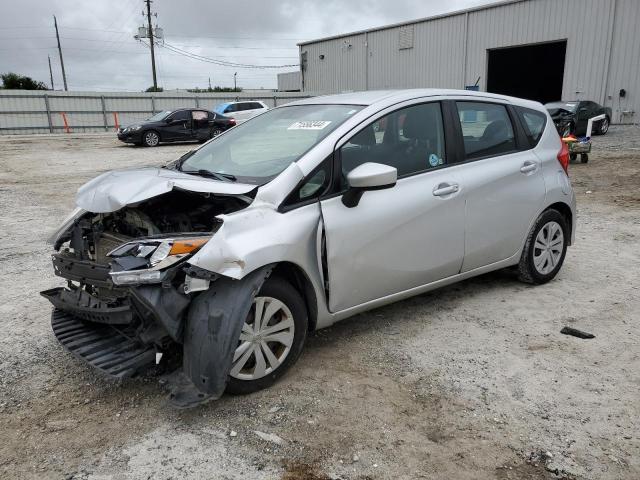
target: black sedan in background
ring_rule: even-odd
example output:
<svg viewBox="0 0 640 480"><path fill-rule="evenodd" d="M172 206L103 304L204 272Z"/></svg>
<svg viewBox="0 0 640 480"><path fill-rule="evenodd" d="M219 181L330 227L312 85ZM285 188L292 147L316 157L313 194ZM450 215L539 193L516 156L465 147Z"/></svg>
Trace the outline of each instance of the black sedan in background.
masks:
<svg viewBox="0 0 640 480"><path fill-rule="evenodd" d="M235 120L213 112L201 109L179 109L172 111L162 111L143 121L126 127L121 127L118 131L118 139L126 143L130 143L152 147L157 145L161 142L175 142L192 140L205 141L236 125Z"/></svg>
<svg viewBox="0 0 640 480"><path fill-rule="evenodd" d="M544 105L549 112L560 135L564 138L570 134L578 136L582 136L586 135L587 125L589 119L600 115L605 114L607 118L593 123L593 127L592 134L598 134L603 135L607 133L610 124L612 111L609 107L603 107L594 101L580 101L552 102Z"/></svg>

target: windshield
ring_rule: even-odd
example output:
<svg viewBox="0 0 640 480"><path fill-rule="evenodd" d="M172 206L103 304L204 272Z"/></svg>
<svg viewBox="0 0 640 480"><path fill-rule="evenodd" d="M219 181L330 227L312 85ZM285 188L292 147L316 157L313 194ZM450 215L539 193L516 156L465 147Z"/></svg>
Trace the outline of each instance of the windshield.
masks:
<svg viewBox="0 0 640 480"><path fill-rule="evenodd" d="M563 113L575 113L578 106L578 102L552 102L545 105L546 108L552 116Z"/></svg>
<svg viewBox="0 0 640 480"><path fill-rule="evenodd" d="M172 112L170 111L162 111L148 118L147 121L159 121L163 119Z"/></svg>
<svg viewBox="0 0 640 480"><path fill-rule="evenodd" d="M344 105L300 105L274 109L235 127L185 158L179 167L182 171L202 174L206 171L224 175L244 183L263 184L269 181L298 159L354 114L362 109L362 106Z"/></svg>

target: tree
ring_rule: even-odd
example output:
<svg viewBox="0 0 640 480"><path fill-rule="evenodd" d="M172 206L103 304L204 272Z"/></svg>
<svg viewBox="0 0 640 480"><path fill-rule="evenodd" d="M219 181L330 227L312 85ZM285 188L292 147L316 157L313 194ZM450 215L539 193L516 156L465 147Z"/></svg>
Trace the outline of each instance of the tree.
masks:
<svg viewBox="0 0 640 480"><path fill-rule="evenodd" d="M20 75L12 72L8 72L10 73L1 74L0 77L2 80L4 89L12 89L35 90L48 90L47 86L42 82L36 81L31 78L27 76Z"/></svg>
<svg viewBox="0 0 640 480"><path fill-rule="evenodd" d="M157 87L151 86L144 91L149 92L163 92L163 88L161 87Z"/></svg>

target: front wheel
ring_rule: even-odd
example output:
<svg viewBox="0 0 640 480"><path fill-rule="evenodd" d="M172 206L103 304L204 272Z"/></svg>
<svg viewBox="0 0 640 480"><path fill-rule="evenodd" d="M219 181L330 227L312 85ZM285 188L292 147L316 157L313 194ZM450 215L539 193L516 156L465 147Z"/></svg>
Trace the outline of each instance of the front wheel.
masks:
<svg viewBox="0 0 640 480"><path fill-rule="evenodd" d="M289 369L298 359L306 339L308 324L307 312L304 301L295 288L281 278L275 277L267 280L255 298L252 306L243 326L238 345L235 351L227 385L227 392L234 394L248 394L269 387Z"/></svg>
<svg viewBox="0 0 640 480"><path fill-rule="evenodd" d="M534 284L542 284L551 280L556 276L562 265L565 258L569 233L567 222L564 216L554 209L548 209L539 216L527 238L518 268L520 281Z"/></svg>
<svg viewBox="0 0 640 480"><path fill-rule="evenodd" d="M150 130L143 133L142 142L144 146L149 147L154 147L158 145L160 141L160 139L159 135L156 131Z"/></svg>

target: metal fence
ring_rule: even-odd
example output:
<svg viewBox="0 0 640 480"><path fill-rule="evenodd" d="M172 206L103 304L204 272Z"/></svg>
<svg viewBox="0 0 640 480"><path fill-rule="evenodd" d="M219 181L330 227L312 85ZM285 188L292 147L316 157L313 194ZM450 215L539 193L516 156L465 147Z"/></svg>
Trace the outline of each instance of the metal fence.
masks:
<svg viewBox="0 0 640 480"><path fill-rule="evenodd" d="M283 92L196 93L178 92L128 93L72 92L0 90L0 134L65 133L112 131L119 126L138 122L160 111L181 108L201 108L211 110L220 103L238 100L260 100L273 107L303 98L313 96L307 93Z"/></svg>

